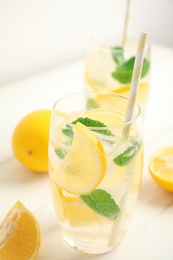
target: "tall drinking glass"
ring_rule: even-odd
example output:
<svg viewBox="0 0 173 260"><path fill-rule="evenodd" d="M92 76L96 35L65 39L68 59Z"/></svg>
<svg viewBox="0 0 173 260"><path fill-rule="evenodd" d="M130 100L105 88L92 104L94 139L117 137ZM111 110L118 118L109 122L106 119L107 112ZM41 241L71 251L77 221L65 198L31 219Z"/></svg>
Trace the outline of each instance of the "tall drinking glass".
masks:
<svg viewBox="0 0 173 260"><path fill-rule="evenodd" d="M109 104L102 106L103 102L95 109L89 109L85 100L98 98L98 93L94 92L83 92L69 95L58 100L54 105L53 110L50 130L49 151L49 173L52 196L56 213L63 232L64 237L68 244L77 249L84 252L94 254L98 254L107 252L115 248L122 240L128 228L130 219L133 212L140 186L143 168L143 143L142 132L141 111L140 107L136 104L133 119L125 124L124 121L127 104L127 98L117 94L105 92L99 93L99 97L103 100L111 99L112 103L109 108ZM124 134L127 126L129 130L128 136Z"/></svg>
<svg viewBox="0 0 173 260"><path fill-rule="evenodd" d="M131 81L134 64L136 53L137 48L138 36L133 35L129 33L126 43L124 47L122 45L122 40L120 37L106 36L96 36L92 37L89 44L88 49L85 66L85 91L109 91L117 93L127 97L129 96L130 85ZM145 49L145 54L139 87L137 98L137 100L142 110L144 114L146 106L149 90L150 63L150 48L149 43ZM97 107L97 104L96 100L89 100L89 107Z"/></svg>

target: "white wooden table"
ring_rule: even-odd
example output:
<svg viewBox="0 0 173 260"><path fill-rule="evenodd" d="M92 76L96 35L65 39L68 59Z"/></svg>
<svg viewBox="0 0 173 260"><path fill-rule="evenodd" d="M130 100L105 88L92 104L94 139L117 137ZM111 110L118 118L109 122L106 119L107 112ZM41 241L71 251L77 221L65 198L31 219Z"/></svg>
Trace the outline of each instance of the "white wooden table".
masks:
<svg viewBox="0 0 173 260"><path fill-rule="evenodd" d="M45 72L30 78L0 88L0 198L0 221L3 219L7 212L18 199L35 215L41 227L42 239L41 247L39 253L38 260L85 260L89 259L110 260L173 260L173 193L168 192L159 187L153 180L148 171L148 164L149 158L153 152L162 147L173 144L173 54L173 49L169 49L161 46L152 46L152 54L151 89L147 113L145 119L144 129L145 145L145 162L142 186L136 208L130 227L124 240L118 248L108 254L96 256L87 255L77 252L69 247L63 239L60 228L58 224L52 203L48 179L48 174L37 174L27 169L23 166L14 158L11 147L11 136L15 127L21 118L27 113L39 108L52 108L53 103L60 97L75 91L81 91L83 88L83 79L84 61L78 61L50 71Z"/></svg>

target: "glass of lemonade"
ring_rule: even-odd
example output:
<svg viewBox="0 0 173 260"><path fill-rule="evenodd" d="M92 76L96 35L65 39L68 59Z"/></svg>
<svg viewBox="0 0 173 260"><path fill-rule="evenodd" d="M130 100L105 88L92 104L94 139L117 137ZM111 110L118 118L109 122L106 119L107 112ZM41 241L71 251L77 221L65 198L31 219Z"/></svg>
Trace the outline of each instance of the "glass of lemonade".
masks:
<svg viewBox="0 0 173 260"><path fill-rule="evenodd" d="M129 95L130 86L132 75L136 52L137 49L138 37L134 35L129 34L126 43L123 48L121 43L122 41L121 37L101 36L96 36L91 38L85 64L85 91L100 91L104 90L114 92L128 97ZM145 54L141 76L137 100L143 112L145 111L146 104L149 91L150 60L150 48L148 44L145 49ZM91 107L97 107L97 102L91 101L91 99L89 103Z"/></svg>
<svg viewBox="0 0 173 260"><path fill-rule="evenodd" d="M133 118L131 121L124 123L124 119L127 105L127 98L117 94L108 92L99 93L101 99L104 100L110 99L112 103L103 102L96 108L88 108L86 100L98 98L98 93L94 92L82 92L69 95L58 100L55 104L53 108L50 131L49 150L49 171L50 183L54 207L66 241L73 247L83 252L94 254L99 254L107 252L115 248L122 240L128 228L130 219L134 209L141 182L143 167L143 145L142 128L141 111L140 107L136 104ZM128 135L125 134L128 127Z"/></svg>

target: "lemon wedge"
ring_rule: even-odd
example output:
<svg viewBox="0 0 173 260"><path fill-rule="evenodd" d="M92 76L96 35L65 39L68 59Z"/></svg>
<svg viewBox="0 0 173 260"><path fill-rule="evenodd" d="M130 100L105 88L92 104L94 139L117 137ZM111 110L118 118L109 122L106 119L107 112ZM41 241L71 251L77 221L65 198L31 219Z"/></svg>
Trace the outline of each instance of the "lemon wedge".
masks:
<svg viewBox="0 0 173 260"><path fill-rule="evenodd" d="M169 191L173 192L173 146L171 146L162 149L154 153L151 158L149 164L149 170L153 178L156 182L159 185Z"/></svg>
<svg viewBox="0 0 173 260"><path fill-rule="evenodd" d="M65 157L63 160L56 158L59 160L58 167L56 167L56 171L51 171L50 176L57 184L60 188L70 193L75 194L86 194L93 190L96 186L97 187L104 177L106 170L106 157L104 149L101 143L98 139L87 127L82 124L78 122L73 126L73 130L74 134L72 145L69 147Z"/></svg>
<svg viewBox="0 0 173 260"><path fill-rule="evenodd" d="M33 215L26 209L22 203L18 201L10 210L4 220L0 226L0 259L9 260L26 260L30 259L33 260L37 257L40 246L40 229L37 221Z"/></svg>

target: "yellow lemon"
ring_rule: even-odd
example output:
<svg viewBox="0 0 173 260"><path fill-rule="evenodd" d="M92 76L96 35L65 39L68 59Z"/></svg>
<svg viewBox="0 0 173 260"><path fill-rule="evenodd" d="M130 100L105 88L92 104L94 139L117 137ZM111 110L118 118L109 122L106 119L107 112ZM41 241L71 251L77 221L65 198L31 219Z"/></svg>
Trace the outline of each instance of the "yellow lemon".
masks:
<svg viewBox="0 0 173 260"><path fill-rule="evenodd" d="M173 192L173 146L171 146L162 149L154 153L151 158L149 164L149 170L153 178L156 182L158 184L162 187L172 192Z"/></svg>
<svg viewBox="0 0 173 260"><path fill-rule="evenodd" d="M12 138L12 146L15 157L25 166L30 169L37 172L48 172L48 144L50 124L51 114L51 110L38 110L30 113L23 118L19 123L15 129Z"/></svg>
<svg viewBox="0 0 173 260"><path fill-rule="evenodd" d="M3 221L0 226L0 259L9 260L27 260L29 259L34 260L37 256L39 251L40 245L40 230L39 225L37 221L33 215L26 209L22 203L18 201L10 210Z"/></svg>

